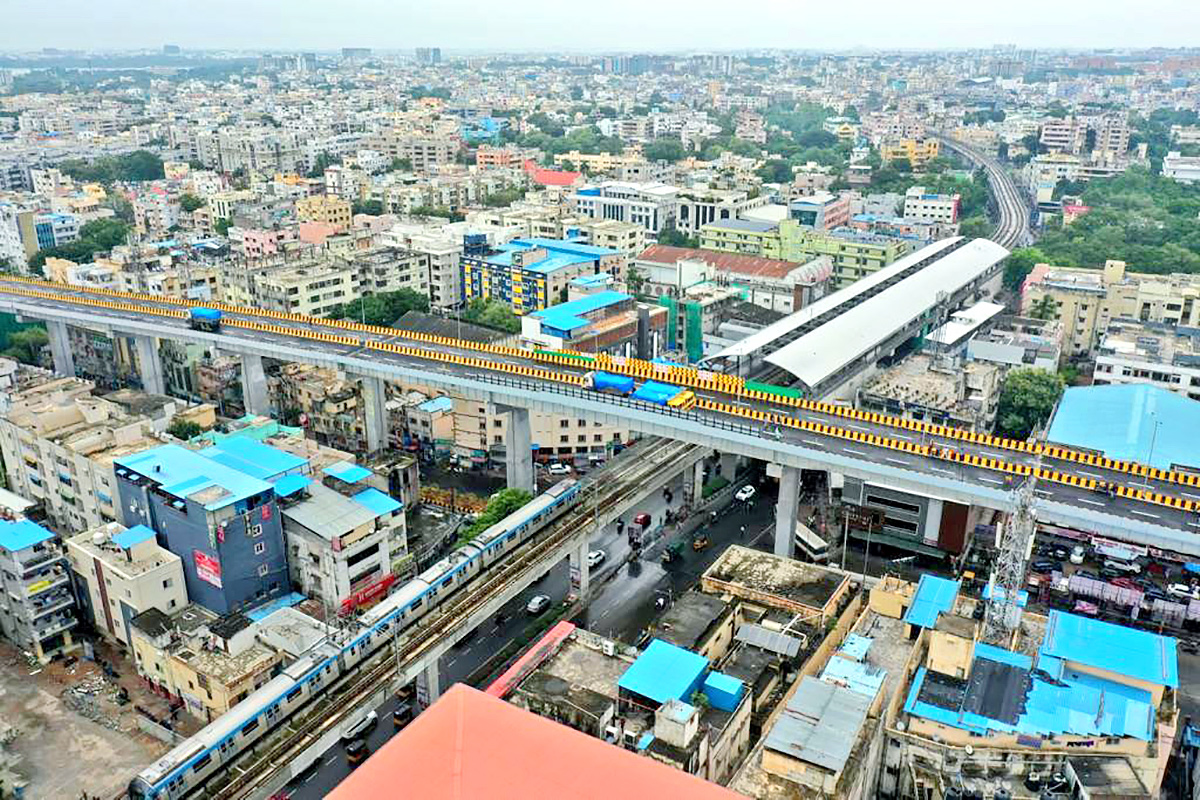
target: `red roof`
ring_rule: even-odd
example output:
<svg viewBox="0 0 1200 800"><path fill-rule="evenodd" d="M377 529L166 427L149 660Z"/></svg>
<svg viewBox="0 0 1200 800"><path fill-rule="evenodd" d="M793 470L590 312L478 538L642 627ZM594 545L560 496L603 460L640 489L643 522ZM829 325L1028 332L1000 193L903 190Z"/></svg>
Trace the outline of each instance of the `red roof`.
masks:
<svg viewBox="0 0 1200 800"><path fill-rule="evenodd" d="M573 633L577 626L563 619L554 626L518 660L484 691L489 695L502 699L538 666L557 650L562 643Z"/></svg>
<svg viewBox="0 0 1200 800"><path fill-rule="evenodd" d="M523 710L463 684L456 684L425 712L371 756L327 796L327 800L371 800L400 796L430 800L543 800L611 800L615 797L687 798L691 800L734 800L741 796L719 786Z"/></svg>
<svg viewBox="0 0 1200 800"><path fill-rule="evenodd" d="M541 185L550 186L571 186L583 177L581 172L566 171L540 167L533 160L527 160L524 164L524 169L532 181Z"/></svg>
<svg viewBox="0 0 1200 800"><path fill-rule="evenodd" d="M673 265L682 259L698 259L723 271L747 275L783 278L798 267L798 263L775 259L700 249L655 244L650 246L638 256L638 260Z"/></svg>

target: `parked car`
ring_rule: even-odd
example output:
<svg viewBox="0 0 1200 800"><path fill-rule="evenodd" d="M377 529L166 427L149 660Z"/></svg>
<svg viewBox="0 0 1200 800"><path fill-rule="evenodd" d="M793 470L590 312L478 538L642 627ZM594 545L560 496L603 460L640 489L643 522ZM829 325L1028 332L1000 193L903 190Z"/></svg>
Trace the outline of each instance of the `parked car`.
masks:
<svg viewBox="0 0 1200 800"><path fill-rule="evenodd" d="M1070 555L1070 551L1065 547L1056 545L1051 548L1051 557L1057 560L1063 561L1068 559Z"/></svg>
<svg viewBox="0 0 1200 800"><path fill-rule="evenodd" d="M651 525L652 519L650 514L645 512L637 514L634 518L634 523L645 529L649 528Z"/></svg>
<svg viewBox="0 0 1200 800"><path fill-rule="evenodd" d="M1133 580L1125 576L1112 578L1109 582L1113 585L1122 588L1132 590L1139 590L1139 587L1133 581Z"/></svg>
<svg viewBox="0 0 1200 800"><path fill-rule="evenodd" d="M412 703L405 702L398 705L393 712L393 718L394 726L397 730L402 728L408 724L414 718L414 708Z"/></svg>
<svg viewBox="0 0 1200 800"><path fill-rule="evenodd" d="M1077 545L1072 550L1069 557L1070 563L1078 565L1084 563L1085 557L1086 555L1085 550L1082 545Z"/></svg>
<svg viewBox="0 0 1200 800"><path fill-rule="evenodd" d="M366 760L370 754L370 750L365 741L361 739L356 739L348 744L345 749L348 763L352 766L356 766Z"/></svg>
<svg viewBox="0 0 1200 800"><path fill-rule="evenodd" d="M571 474L572 470L570 466L560 463L553 463L548 468L548 473L552 476L566 476Z"/></svg>
<svg viewBox="0 0 1200 800"><path fill-rule="evenodd" d="M1032 562L1031 566L1031 571L1038 573L1045 574L1057 571L1061 571L1062 566L1060 562L1046 559L1043 559Z"/></svg>
<svg viewBox="0 0 1200 800"><path fill-rule="evenodd" d="M1083 578L1094 580L1098 580L1096 573L1089 570L1076 570L1073 574L1073 576L1077 576Z"/></svg>
<svg viewBox="0 0 1200 800"><path fill-rule="evenodd" d="M1120 577L1125 574L1120 571L1107 566L1100 568L1099 574L1101 578L1106 581L1111 581L1116 578Z"/></svg>
<svg viewBox="0 0 1200 800"><path fill-rule="evenodd" d="M735 494L735 499L740 502L747 502L755 496L756 490L752 485L746 485L739 489Z"/></svg>
<svg viewBox="0 0 1200 800"><path fill-rule="evenodd" d="M1169 595L1180 598L1194 598L1196 594L1192 587L1181 583L1173 583L1168 586L1166 590Z"/></svg>
<svg viewBox="0 0 1200 800"><path fill-rule="evenodd" d="M342 738L345 743L353 740L362 738L376 726L378 719L376 712L372 709L363 717L344 730Z"/></svg>
<svg viewBox="0 0 1200 800"><path fill-rule="evenodd" d="M1144 590L1143 598L1145 601L1162 600L1166 600L1167 596L1164 592L1156 587L1151 587Z"/></svg>
<svg viewBox="0 0 1200 800"><path fill-rule="evenodd" d="M587 563L589 567L594 567L602 563L606 557L606 552L600 548L589 552L587 556Z"/></svg>
<svg viewBox="0 0 1200 800"><path fill-rule="evenodd" d="M539 615L548 609L551 603L551 597L544 595L535 595L528 603L525 610L531 615Z"/></svg>
<svg viewBox="0 0 1200 800"><path fill-rule="evenodd" d="M1141 565L1136 561L1126 561L1118 559L1106 559L1103 566L1127 573L1138 574L1142 571Z"/></svg>

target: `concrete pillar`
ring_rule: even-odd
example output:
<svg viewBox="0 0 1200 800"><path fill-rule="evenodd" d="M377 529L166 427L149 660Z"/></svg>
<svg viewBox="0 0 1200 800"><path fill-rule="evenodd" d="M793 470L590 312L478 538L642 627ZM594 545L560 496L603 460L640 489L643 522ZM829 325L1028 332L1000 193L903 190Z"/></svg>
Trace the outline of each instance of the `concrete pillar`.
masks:
<svg viewBox="0 0 1200 800"><path fill-rule="evenodd" d="M532 435L529 409L511 408L508 412L508 421L505 445L505 463L508 488L525 489L536 494L536 486L532 456Z"/></svg>
<svg viewBox="0 0 1200 800"><path fill-rule="evenodd" d="M440 697L440 677L439 660L433 659L417 678L418 699L426 708Z"/></svg>
<svg viewBox="0 0 1200 800"><path fill-rule="evenodd" d="M367 445L368 452L375 452L387 446L388 431L386 405L386 391L382 378L364 377L360 378L362 389L361 395L364 406L364 411Z"/></svg>
<svg viewBox="0 0 1200 800"><path fill-rule="evenodd" d="M243 404L247 413L258 415L268 415L270 411L266 380L262 357L258 355L241 354L241 374L243 397Z"/></svg>
<svg viewBox="0 0 1200 800"><path fill-rule="evenodd" d="M578 594L581 599L586 599L589 591L589 582L590 578L587 560L589 549L589 543L585 540L580 545L578 549L570 554L570 566L572 574L578 569L579 580L578 583Z"/></svg>
<svg viewBox="0 0 1200 800"><path fill-rule="evenodd" d="M801 472L799 468L783 466L779 481L779 491L776 508L776 518L774 548L775 555L789 558L793 557L797 519Z"/></svg>
<svg viewBox="0 0 1200 800"><path fill-rule="evenodd" d="M157 339L152 336L133 336L133 340L135 345L138 365L143 391L149 394L165 394L165 383L161 360L158 350Z"/></svg>
<svg viewBox="0 0 1200 800"><path fill-rule="evenodd" d="M692 504L700 502L703 496L704 474L705 463L704 459L701 459L694 464L691 485Z"/></svg>
<svg viewBox="0 0 1200 800"><path fill-rule="evenodd" d="M46 321L46 325L53 362L53 367L56 374L69 377L75 377L75 366L66 323L59 321Z"/></svg>
<svg viewBox="0 0 1200 800"><path fill-rule="evenodd" d="M721 453L719 456L719 463L720 475L731 482L733 481L736 473L739 460L738 454L732 453Z"/></svg>

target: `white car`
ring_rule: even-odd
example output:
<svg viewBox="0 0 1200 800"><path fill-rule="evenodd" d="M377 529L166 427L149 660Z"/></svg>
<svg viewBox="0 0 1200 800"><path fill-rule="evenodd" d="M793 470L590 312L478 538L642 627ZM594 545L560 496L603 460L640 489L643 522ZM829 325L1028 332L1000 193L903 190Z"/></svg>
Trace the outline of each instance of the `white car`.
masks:
<svg viewBox="0 0 1200 800"><path fill-rule="evenodd" d="M588 552L587 563L589 567L595 567L604 561L606 557L606 551L599 549Z"/></svg>
<svg viewBox="0 0 1200 800"><path fill-rule="evenodd" d="M755 488L750 485L745 485L735 493L735 500L742 502L746 502L753 498L756 492Z"/></svg>
<svg viewBox="0 0 1200 800"><path fill-rule="evenodd" d="M535 595L528 603L526 609L527 613L534 615L538 615L544 612L551 604L551 597L544 595Z"/></svg>
<svg viewBox="0 0 1200 800"><path fill-rule="evenodd" d="M1117 559L1107 559L1102 566L1121 571L1134 574L1139 574L1142 569L1141 565L1135 561L1128 561Z"/></svg>
<svg viewBox="0 0 1200 800"><path fill-rule="evenodd" d="M344 731L342 739L347 742L364 736L374 728L378 720L376 712L372 709L363 717Z"/></svg>
<svg viewBox="0 0 1200 800"><path fill-rule="evenodd" d="M553 463L548 468L548 473L553 476L563 476L570 475L572 470L568 465L560 463Z"/></svg>
<svg viewBox="0 0 1200 800"><path fill-rule="evenodd" d="M1085 557L1085 552L1082 546L1077 545L1072 550L1069 557L1070 563L1078 565L1084 563Z"/></svg>
<svg viewBox="0 0 1200 800"><path fill-rule="evenodd" d="M1180 583L1173 583L1168 586L1166 590L1169 595L1177 597L1182 597L1191 598L1195 597L1195 592L1190 586Z"/></svg>

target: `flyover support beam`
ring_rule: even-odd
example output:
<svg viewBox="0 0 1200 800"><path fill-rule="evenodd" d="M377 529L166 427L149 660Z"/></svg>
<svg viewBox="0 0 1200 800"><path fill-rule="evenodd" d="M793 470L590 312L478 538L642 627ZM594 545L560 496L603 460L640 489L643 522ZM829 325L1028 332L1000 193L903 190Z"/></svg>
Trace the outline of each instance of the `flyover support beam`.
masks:
<svg viewBox="0 0 1200 800"><path fill-rule="evenodd" d="M773 551L775 555L789 558L793 557L794 545L797 521L801 471L798 467L783 466L779 481L779 491L776 508L775 538Z"/></svg>
<svg viewBox="0 0 1200 800"><path fill-rule="evenodd" d="M532 435L529 409L512 407L508 411L509 418L506 432L505 451L505 461L507 484L509 488L522 489L536 494L536 488L532 454Z"/></svg>
<svg viewBox="0 0 1200 800"><path fill-rule="evenodd" d="M702 458L694 465L690 483L691 491L691 498L690 503L694 504L699 502L703 496L705 462Z"/></svg>
<svg viewBox="0 0 1200 800"><path fill-rule="evenodd" d="M718 468L720 476L731 482L734 481L739 460L739 455L735 453L720 453Z"/></svg>
<svg viewBox="0 0 1200 800"><path fill-rule="evenodd" d="M247 413L257 415L268 415L270 411L267 388L267 383L263 366L263 359L261 355L247 354L241 354L241 376L244 408Z"/></svg>
<svg viewBox="0 0 1200 800"><path fill-rule="evenodd" d="M53 367L56 374L69 377L75 377L75 371L73 355L70 344L66 322L47 320L46 325L53 362Z"/></svg>
<svg viewBox="0 0 1200 800"><path fill-rule="evenodd" d="M589 569L587 559L590 544L586 540L581 542L578 548L570 553L570 572L573 584L578 575L578 596L586 602L589 590Z"/></svg>
<svg viewBox="0 0 1200 800"><path fill-rule="evenodd" d="M440 678L439 659L434 658L425 668L418 679L418 697L424 707L428 707L440 697Z"/></svg>
<svg viewBox="0 0 1200 800"><path fill-rule="evenodd" d="M158 350L158 340L152 336L133 336L142 388L145 393L163 395L166 389L161 359Z"/></svg>
<svg viewBox="0 0 1200 800"><path fill-rule="evenodd" d="M375 377L361 376L359 380L361 385L361 397L363 401L367 452L373 453L382 449L387 445L388 431L386 407L387 394L383 380Z"/></svg>

